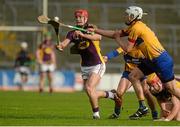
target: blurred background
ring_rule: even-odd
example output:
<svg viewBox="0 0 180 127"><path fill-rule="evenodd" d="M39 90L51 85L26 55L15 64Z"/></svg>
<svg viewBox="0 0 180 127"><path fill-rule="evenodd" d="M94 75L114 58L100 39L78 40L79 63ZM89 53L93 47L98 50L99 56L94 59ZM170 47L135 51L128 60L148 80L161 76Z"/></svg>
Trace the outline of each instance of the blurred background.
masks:
<svg viewBox="0 0 180 127"><path fill-rule="evenodd" d="M132 5L137 5L143 8L144 12L149 14L143 18L145 22L154 30L160 41L163 45L170 53L174 59L175 65L175 73L178 74L180 73L180 58L179 60L180 52L180 0L113 0L0 0L0 70L1 68L0 77L0 84L13 84L8 82L12 82L8 80L12 80L14 83L14 79L8 77L13 77L12 72L10 73L7 71L13 71L14 67L15 55L19 51L21 42L27 42L29 46L29 51L33 60L35 61L35 52L37 48L38 44L42 43L43 38L43 34L44 28L48 25L43 25L37 22L37 18L39 15L44 14L51 18L58 16L61 21L66 24L74 25L74 10L80 8L84 8L88 10L90 15L89 18L89 22L96 25L101 28L108 29L115 29L122 28L125 26L123 22L122 17L124 11L127 6ZM81 79L77 75L80 71L80 56L76 55L70 55L68 48L62 54L56 51L57 59L57 70L62 71L67 70L75 74L72 82L81 83ZM107 63L106 80L111 79L107 75L120 74L123 70L123 61L122 57L118 57ZM112 40L105 38L104 37L101 43L102 54L105 54L113 49L117 48L117 44ZM60 37L62 41L69 30L68 28L60 28ZM36 63L31 68L34 73L38 71ZM48 30L54 32L52 27L48 26ZM53 41L56 41L55 35L53 32ZM2 75L5 73L8 73L6 76ZM119 80L120 75L117 75ZM115 82L110 84L116 84Z"/></svg>

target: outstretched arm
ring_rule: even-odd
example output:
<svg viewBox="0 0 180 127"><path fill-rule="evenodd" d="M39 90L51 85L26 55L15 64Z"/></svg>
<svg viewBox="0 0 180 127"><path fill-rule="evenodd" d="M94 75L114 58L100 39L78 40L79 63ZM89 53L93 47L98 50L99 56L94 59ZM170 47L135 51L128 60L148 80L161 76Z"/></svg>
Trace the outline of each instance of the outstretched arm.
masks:
<svg viewBox="0 0 180 127"><path fill-rule="evenodd" d="M111 30L105 30L97 28L88 28L88 31L93 32L94 32L103 36L110 38L115 39L115 32L117 31ZM120 34L118 35L121 37L126 36L128 35L124 32L122 31L124 30L118 30Z"/></svg>
<svg viewBox="0 0 180 127"><path fill-rule="evenodd" d="M106 55L108 59L109 60L118 56L123 52L122 48L120 46L120 48L113 50L106 54Z"/></svg>
<svg viewBox="0 0 180 127"><path fill-rule="evenodd" d="M79 37L79 36L93 41L100 41L102 37L100 36L102 35L96 34L85 34L80 31L75 31L74 35L75 33L75 36Z"/></svg>
<svg viewBox="0 0 180 127"><path fill-rule="evenodd" d="M104 61L107 62L107 61L120 55L123 51L121 47L119 47L119 48L111 51L104 56L103 57Z"/></svg>
<svg viewBox="0 0 180 127"><path fill-rule="evenodd" d="M106 37L114 39L114 35L115 31L111 30L104 30L100 29L96 28L98 29L94 29L94 32Z"/></svg>

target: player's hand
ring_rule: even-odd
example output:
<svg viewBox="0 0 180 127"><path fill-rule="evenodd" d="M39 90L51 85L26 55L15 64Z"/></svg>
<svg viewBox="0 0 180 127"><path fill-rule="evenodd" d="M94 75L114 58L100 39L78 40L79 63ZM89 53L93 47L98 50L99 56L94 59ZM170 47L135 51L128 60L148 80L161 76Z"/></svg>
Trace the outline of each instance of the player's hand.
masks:
<svg viewBox="0 0 180 127"><path fill-rule="evenodd" d="M56 45L56 49L62 52L63 51L63 47L62 43L58 43L60 44Z"/></svg>
<svg viewBox="0 0 180 127"><path fill-rule="evenodd" d="M75 37L84 37L84 34L80 31L75 31L74 34Z"/></svg>
<svg viewBox="0 0 180 127"><path fill-rule="evenodd" d="M170 121L172 121L166 118L162 117L162 118L154 120L155 121L168 121L166 122Z"/></svg>
<svg viewBox="0 0 180 127"><path fill-rule="evenodd" d="M170 114L170 111L166 110L162 110L162 114L165 118L166 117Z"/></svg>
<svg viewBox="0 0 180 127"><path fill-rule="evenodd" d="M108 57L107 56L103 56L104 63L105 62L109 61L108 60Z"/></svg>
<svg viewBox="0 0 180 127"><path fill-rule="evenodd" d="M89 28L87 29L89 33L95 33L95 32L97 28Z"/></svg>

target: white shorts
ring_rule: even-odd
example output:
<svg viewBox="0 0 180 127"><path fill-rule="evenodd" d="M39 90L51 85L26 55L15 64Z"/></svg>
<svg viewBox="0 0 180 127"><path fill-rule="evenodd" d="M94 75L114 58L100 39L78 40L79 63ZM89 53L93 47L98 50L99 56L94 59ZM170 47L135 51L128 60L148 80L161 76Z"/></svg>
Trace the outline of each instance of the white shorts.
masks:
<svg viewBox="0 0 180 127"><path fill-rule="evenodd" d="M29 67L23 66L19 66L21 67L16 68L17 72L18 72L23 75L23 74L26 75L30 74L30 70Z"/></svg>
<svg viewBox="0 0 180 127"><path fill-rule="evenodd" d="M43 72L51 72L55 71L55 65L53 64L41 64L40 67L40 71Z"/></svg>
<svg viewBox="0 0 180 127"><path fill-rule="evenodd" d="M99 64L94 66L90 66L84 67L85 66L81 67L82 77L84 79L88 79L88 77L89 77L91 73L95 73L100 75L101 78L104 74L106 69L106 65L102 63L103 64Z"/></svg>

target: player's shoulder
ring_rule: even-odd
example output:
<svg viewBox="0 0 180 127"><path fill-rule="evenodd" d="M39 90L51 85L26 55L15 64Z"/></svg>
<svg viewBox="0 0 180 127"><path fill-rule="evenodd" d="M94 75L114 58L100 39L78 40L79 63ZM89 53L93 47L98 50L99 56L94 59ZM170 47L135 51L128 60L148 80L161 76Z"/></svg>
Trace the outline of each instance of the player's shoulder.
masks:
<svg viewBox="0 0 180 127"><path fill-rule="evenodd" d="M146 26L143 22L139 21L138 21L131 27L131 31L137 32L140 33L138 32L143 32L144 30L144 26Z"/></svg>
<svg viewBox="0 0 180 127"><path fill-rule="evenodd" d="M71 38L72 38L72 37L74 34L75 30L70 30L72 31L68 31L66 35L66 37Z"/></svg>
<svg viewBox="0 0 180 127"><path fill-rule="evenodd" d="M144 23L140 21L136 21L132 27L132 29L137 29L141 28L144 24Z"/></svg>
<svg viewBox="0 0 180 127"><path fill-rule="evenodd" d="M68 31L67 34L70 34L75 32L75 30L70 30L72 31Z"/></svg>

